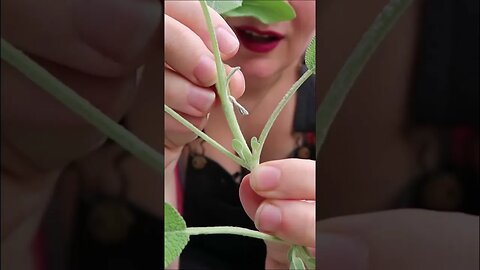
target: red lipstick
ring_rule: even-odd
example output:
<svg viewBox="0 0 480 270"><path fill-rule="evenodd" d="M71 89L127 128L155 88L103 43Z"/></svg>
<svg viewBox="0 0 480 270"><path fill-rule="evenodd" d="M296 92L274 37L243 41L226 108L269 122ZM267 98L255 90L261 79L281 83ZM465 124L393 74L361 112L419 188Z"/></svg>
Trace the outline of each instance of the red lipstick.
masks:
<svg viewBox="0 0 480 270"><path fill-rule="evenodd" d="M261 53L266 53L271 51L277 47L280 42L285 36L275 31L264 31L259 29L252 26L242 26L240 27L236 27L234 28L239 38L242 45L249 50L254 52Z"/></svg>

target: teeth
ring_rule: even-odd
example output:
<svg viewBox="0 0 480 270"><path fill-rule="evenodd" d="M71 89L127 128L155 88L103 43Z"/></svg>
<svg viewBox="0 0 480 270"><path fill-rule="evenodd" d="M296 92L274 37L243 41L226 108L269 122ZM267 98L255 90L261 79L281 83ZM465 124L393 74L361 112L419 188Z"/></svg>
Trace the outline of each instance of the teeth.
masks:
<svg viewBox="0 0 480 270"><path fill-rule="evenodd" d="M245 33L250 35L254 37L263 38L270 38L270 36L268 35L259 34L255 32L249 30L245 30Z"/></svg>

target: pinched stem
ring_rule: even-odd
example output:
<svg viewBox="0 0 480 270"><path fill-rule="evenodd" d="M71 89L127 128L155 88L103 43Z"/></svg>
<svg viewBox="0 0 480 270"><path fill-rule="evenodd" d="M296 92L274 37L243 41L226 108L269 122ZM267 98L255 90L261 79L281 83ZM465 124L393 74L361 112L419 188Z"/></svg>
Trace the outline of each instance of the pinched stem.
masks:
<svg viewBox="0 0 480 270"><path fill-rule="evenodd" d="M208 143L224 154L238 164L244 167L246 167L246 165L244 161L230 152L217 142L202 131L196 127L168 106L164 104L164 110L171 116L176 120L182 124Z"/></svg>
<svg viewBox="0 0 480 270"><path fill-rule="evenodd" d="M52 75L42 67L2 38L1 41L1 58L15 68L45 91L83 118L89 123L96 127L96 128L110 138L115 141L125 149L157 171L163 173L164 166L163 155L146 144L130 132L104 114L85 99L80 96L73 90Z"/></svg>
<svg viewBox="0 0 480 270"><path fill-rule="evenodd" d="M184 232L189 235L197 235L220 234L230 234L237 235L254 238L281 243L287 243L284 241L277 237L257 231L239 227L227 226L214 226L212 227L190 227L185 229Z"/></svg>
<svg viewBox="0 0 480 270"><path fill-rule="evenodd" d="M227 77L226 73L225 68L221 59L218 43L215 32L213 24L209 13L207 4L205 0L200 1L202 8L207 24L208 30L213 49L213 54L214 54L218 77L218 81L216 85L217 92L220 98L223 110L230 129L234 138L240 141L244 149L248 150L245 160L251 159L251 152L246 142L236 118L233 106L229 99L230 93L229 87L227 81Z"/></svg>
<svg viewBox="0 0 480 270"><path fill-rule="evenodd" d="M290 99L299 88L310 76L314 74L315 70L307 70L292 86L284 96L272 113L264 127L259 137L258 141L260 145L259 149L254 154L253 159L257 165L259 164L260 156L262 149L270 130L272 127L276 119L280 113L286 105Z"/></svg>

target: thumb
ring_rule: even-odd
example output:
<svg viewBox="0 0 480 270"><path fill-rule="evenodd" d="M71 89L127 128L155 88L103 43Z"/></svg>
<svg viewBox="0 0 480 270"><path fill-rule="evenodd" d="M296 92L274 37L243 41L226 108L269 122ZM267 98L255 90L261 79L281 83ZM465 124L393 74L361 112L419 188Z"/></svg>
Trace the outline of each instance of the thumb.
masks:
<svg viewBox="0 0 480 270"><path fill-rule="evenodd" d="M317 222L316 252L317 268L324 270L426 270L433 269L437 270L456 269L475 270L479 269L479 217L457 213L449 213L420 210L405 209L341 217Z"/></svg>

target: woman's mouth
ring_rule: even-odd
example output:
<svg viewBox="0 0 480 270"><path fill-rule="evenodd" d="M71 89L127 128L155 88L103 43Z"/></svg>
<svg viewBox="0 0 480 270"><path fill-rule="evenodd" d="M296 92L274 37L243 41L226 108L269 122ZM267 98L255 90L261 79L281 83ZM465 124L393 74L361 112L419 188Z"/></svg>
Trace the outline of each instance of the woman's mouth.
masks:
<svg viewBox="0 0 480 270"><path fill-rule="evenodd" d="M251 26L243 26L239 27L235 27L234 29L238 36L242 45L249 50L254 52L261 53L266 53L271 51L277 47L277 46L284 37L285 36L281 34L273 31L263 31Z"/></svg>

